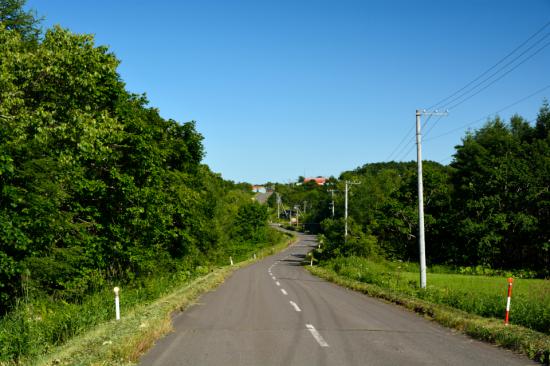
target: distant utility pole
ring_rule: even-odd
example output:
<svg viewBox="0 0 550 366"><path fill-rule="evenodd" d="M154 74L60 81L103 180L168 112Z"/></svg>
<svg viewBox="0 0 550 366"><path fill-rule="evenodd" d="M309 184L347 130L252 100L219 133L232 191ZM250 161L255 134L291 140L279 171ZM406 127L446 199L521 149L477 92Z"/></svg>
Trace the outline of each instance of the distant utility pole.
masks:
<svg viewBox="0 0 550 366"><path fill-rule="evenodd" d="M346 180L345 183L345 236L344 234L345 241L347 240L348 232L348 200L349 186L352 185L356 185L360 183L356 182L351 182Z"/></svg>
<svg viewBox="0 0 550 366"><path fill-rule="evenodd" d="M289 224L292 225L292 209L289 209L288 211L289 213L288 217L289 215Z"/></svg>
<svg viewBox="0 0 550 366"><path fill-rule="evenodd" d="M336 192L337 191L333 189L329 189L331 190L327 190L331 193L331 201L332 199L331 206L332 213L332 217L333 219L335 215L335 211L334 196L334 192Z"/></svg>
<svg viewBox="0 0 550 366"><path fill-rule="evenodd" d="M281 199L280 195L277 191L276 195L277 207L277 214L279 220L280 218L280 213Z"/></svg>
<svg viewBox="0 0 550 366"><path fill-rule="evenodd" d="M296 211L296 227L300 226L299 225L299 215L301 214L300 207L299 205L295 205L294 208Z"/></svg>
<svg viewBox="0 0 550 366"><path fill-rule="evenodd" d="M420 288L426 288L426 267L425 244L424 217L423 188L422 163L421 129L421 115L438 116L444 116L448 115L448 112L439 112L436 110L432 112L429 112L425 110L416 110L416 132L417 154L418 184L418 203L419 225L419 241L420 263Z"/></svg>

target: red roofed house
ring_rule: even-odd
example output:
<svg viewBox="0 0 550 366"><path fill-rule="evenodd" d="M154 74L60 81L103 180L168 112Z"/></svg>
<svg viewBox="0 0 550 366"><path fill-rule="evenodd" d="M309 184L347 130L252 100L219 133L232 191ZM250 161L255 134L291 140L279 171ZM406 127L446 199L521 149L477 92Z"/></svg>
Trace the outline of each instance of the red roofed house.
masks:
<svg viewBox="0 0 550 366"><path fill-rule="evenodd" d="M319 185L321 186L325 184L327 179L323 177L317 177L315 178L304 178L304 183L311 182L309 181L314 181Z"/></svg>
<svg viewBox="0 0 550 366"><path fill-rule="evenodd" d="M266 188L264 186L260 185L252 185L252 191L258 193L266 193Z"/></svg>

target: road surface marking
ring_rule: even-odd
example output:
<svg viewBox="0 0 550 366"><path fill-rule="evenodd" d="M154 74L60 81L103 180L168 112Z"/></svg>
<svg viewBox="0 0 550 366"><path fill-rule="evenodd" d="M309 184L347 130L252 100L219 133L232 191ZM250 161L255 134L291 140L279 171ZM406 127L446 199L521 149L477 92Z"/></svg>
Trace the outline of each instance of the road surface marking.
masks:
<svg viewBox="0 0 550 366"><path fill-rule="evenodd" d="M327 343L315 328L314 326L310 324L306 324L306 327L310 332L317 342L321 347L329 347L328 343Z"/></svg>
<svg viewBox="0 0 550 366"><path fill-rule="evenodd" d="M278 281L276 281L276 285L279 286L280 286L280 282Z"/></svg>
<svg viewBox="0 0 550 366"><path fill-rule="evenodd" d="M285 289L281 289L281 291L284 295L288 295Z"/></svg>
<svg viewBox="0 0 550 366"><path fill-rule="evenodd" d="M276 280L276 277L274 276L271 277L273 278L271 279Z"/></svg>
<svg viewBox="0 0 550 366"><path fill-rule="evenodd" d="M291 301L290 302L290 303L294 308L297 312L301 312L301 310L295 302Z"/></svg>

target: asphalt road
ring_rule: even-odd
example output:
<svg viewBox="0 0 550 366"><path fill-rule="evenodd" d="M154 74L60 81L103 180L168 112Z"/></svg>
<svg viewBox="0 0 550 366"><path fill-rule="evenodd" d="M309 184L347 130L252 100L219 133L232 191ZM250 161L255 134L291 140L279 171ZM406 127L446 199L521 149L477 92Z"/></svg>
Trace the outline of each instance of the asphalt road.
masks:
<svg viewBox="0 0 550 366"><path fill-rule="evenodd" d="M274 192L267 192L265 193L257 193L255 197L256 201L263 204L266 203L269 198L272 194Z"/></svg>
<svg viewBox="0 0 550 366"><path fill-rule="evenodd" d="M173 318L175 331L159 341L141 360L141 365L221 365L225 366L240 365L266 366L271 365L480 365L532 365L536 364L526 358L453 332L404 309L337 286L313 276L301 267L301 262L307 252L317 245L313 236L301 235L298 242L283 252L239 270L216 290L201 297L196 304Z"/></svg>

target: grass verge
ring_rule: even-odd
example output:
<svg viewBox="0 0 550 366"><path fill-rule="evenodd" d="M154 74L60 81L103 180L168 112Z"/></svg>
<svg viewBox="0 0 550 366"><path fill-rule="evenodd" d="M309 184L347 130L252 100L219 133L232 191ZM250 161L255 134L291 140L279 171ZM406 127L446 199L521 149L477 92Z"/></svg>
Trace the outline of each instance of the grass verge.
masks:
<svg viewBox="0 0 550 366"><path fill-rule="evenodd" d="M503 319L508 287L507 277L479 275L469 275L454 273L432 273L432 267L428 268L427 279L428 285L426 289L421 289L418 282L419 278L418 263L392 262L378 258L368 258L351 256L332 258L321 262L321 266L334 270L338 275L361 282L376 285L385 289L437 304L444 305L486 318ZM513 291L511 323L550 335L550 280L536 279L515 278L513 284Z"/></svg>
<svg viewBox="0 0 550 366"><path fill-rule="evenodd" d="M87 332L75 337L62 346L56 348L46 355L22 362L20 364L43 366L58 365L134 365L142 354L146 352L157 340L172 330L171 315L176 311L182 311L191 305L200 295L217 287L236 270L284 249L294 241L295 237L285 236L283 240L276 245L264 248L257 252L257 260L251 259L238 263L233 266L226 266L215 269L211 272L175 289L170 293L149 304L136 306L123 315L120 321L111 321L97 326Z"/></svg>
<svg viewBox="0 0 550 366"><path fill-rule="evenodd" d="M548 365L550 357L550 336L518 325L505 326L501 319L486 318L468 313L448 306L433 303L375 285L353 280L337 274L334 270L323 267L307 267L308 270L315 275L337 284L365 294L392 302L430 318L445 326L458 330L476 339L486 341L523 354L536 361Z"/></svg>

